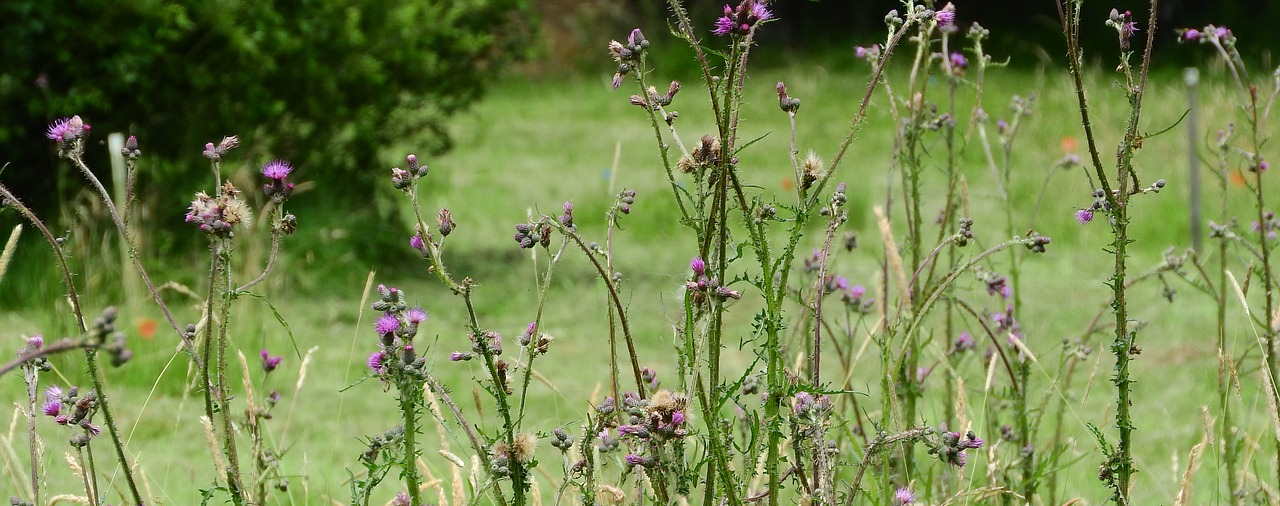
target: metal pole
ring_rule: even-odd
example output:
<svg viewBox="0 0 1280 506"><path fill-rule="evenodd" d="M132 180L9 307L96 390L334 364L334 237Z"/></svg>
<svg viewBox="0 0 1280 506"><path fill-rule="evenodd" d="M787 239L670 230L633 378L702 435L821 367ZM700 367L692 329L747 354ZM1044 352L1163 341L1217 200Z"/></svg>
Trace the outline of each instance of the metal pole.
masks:
<svg viewBox="0 0 1280 506"><path fill-rule="evenodd" d="M1193 248L1197 253L1201 252L1202 238L1201 195L1201 178L1197 148L1199 135L1198 130L1197 90L1199 78L1199 72L1195 67L1185 69L1183 76L1187 89L1187 96L1189 112L1187 119L1187 140L1189 183L1189 228Z"/></svg>

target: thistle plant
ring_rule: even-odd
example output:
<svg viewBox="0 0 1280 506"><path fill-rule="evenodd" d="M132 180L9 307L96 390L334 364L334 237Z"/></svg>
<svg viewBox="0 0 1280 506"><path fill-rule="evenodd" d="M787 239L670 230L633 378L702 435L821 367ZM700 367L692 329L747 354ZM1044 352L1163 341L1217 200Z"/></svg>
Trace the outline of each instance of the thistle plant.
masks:
<svg viewBox="0 0 1280 506"><path fill-rule="evenodd" d="M1057 5L1067 49L1068 68L1076 91L1081 118L1096 182L1090 177L1090 186L1095 188L1095 198L1103 199L1102 211L1107 215L1113 238L1107 250L1114 258L1113 274L1107 283L1113 293L1114 339L1109 348L1115 360L1112 382L1116 389L1115 399L1117 440L1113 446L1097 428L1093 429L1105 458L1098 475L1113 491L1112 500L1118 504L1129 504L1131 479L1135 470L1131 451L1133 430L1130 361L1139 351L1136 342L1136 330L1131 330L1126 297L1130 214L1131 196L1158 192L1164 184L1162 179L1146 188L1140 186L1138 174L1134 166L1134 156L1142 146L1142 136L1139 132L1143 99L1146 88L1155 32L1157 0L1151 1L1146 32L1146 42L1136 67L1132 59L1135 52L1131 44L1139 28L1131 13L1113 10L1105 23L1116 31L1121 52L1118 70L1122 75L1130 110L1123 137L1117 148L1114 177L1107 174L1099 156L1081 73L1083 57L1079 42L1080 13L1082 2L1078 0L1059 0Z"/></svg>

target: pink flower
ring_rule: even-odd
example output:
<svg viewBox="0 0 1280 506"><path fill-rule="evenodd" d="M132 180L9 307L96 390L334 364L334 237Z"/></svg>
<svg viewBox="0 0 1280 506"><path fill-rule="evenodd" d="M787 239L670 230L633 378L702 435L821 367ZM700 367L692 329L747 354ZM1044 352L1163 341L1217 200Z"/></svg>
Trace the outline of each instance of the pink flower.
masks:
<svg viewBox="0 0 1280 506"><path fill-rule="evenodd" d="M61 403L54 400L50 400L44 404L43 409L43 413L48 416L56 417L60 414L61 408Z"/></svg>
<svg viewBox="0 0 1280 506"><path fill-rule="evenodd" d="M1080 209L1075 212L1075 217L1076 221L1080 224L1086 224L1092 221L1094 217L1094 212L1090 209Z"/></svg>
<svg viewBox="0 0 1280 506"><path fill-rule="evenodd" d="M388 335L394 333L399 328L400 322L396 317L388 314L381 317L375 322L375 331L380 335Z"/></svg>
<svg viewBox="0 0 1280 506"><path fill-rule="evenodd" d="M272 372L279 366L283 359L283 356L272 356L266 349L260 350L260 355L262 362L263 369L268 373Z"/></svg>
<svg viewBox="0 0 1280 506"><path fill-rule="evenodd" d="M426 311L420 308L413 308L408 311L406 318L409 322L415 324L419 324L425 321L428 317Z"/></svg>
<svg viewBox="0 0 1280 506"><path fill-rule="evenodd" d="M381 351L376 351L369 356L366 363L369 368L376 373L380 373L383 372L383 361L386 355Z"/></svg>
<svg viewBox="0 0 1280 506"><path fill-rule="evenodd" d="M288 177L294 168L286 161L280 160L273 160L265 165L262 169L263 176L271 180L281 181Z"/></svg>
<svg viewBox="0 0 1280 506"><path fill-rule="evenodd" d="M60 118L51 123L47 128L46 133L46 137L59 143L73 140L88 132L92 128L77 115L69 118Z"/></svg>

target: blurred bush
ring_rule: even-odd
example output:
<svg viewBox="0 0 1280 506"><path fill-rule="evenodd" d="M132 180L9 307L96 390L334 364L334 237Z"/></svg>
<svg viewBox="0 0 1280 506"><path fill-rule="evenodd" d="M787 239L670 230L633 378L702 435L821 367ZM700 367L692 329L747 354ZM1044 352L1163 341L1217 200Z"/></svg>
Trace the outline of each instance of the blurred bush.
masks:
<svg viewBox="0 0 1280 506"><path fill-rule="evenodd" d="M12 162L2 179L39 209L49 211L80 184L42 136L45 125L56 117L79 113L94 127L94 144L88 150L92 167L107 171L105 133L119 131L138 135L146 158L140 184L172 194L166 206L189 199L190 191L206 183L207 163L199 157L203 143L238 133L246 150L233 158L255 164L274 157L287 158L300 168L299 178L316 182L316 195L298 202L336 209L368 213L388 212L343 203L367 202L367 194L395 161L386 147L411 144L424 155L449 148L445 119L477 98L504 66L522 56L533 29L525 0L299 0L278 2L247 0L79 0L61 3L44 0L6 0L0 3L0 60L0 107L7 112L0 126L0 163ZM161 220L161 225L176 226L179 220ZM176 209L161 214L181 217Z"/></svg>

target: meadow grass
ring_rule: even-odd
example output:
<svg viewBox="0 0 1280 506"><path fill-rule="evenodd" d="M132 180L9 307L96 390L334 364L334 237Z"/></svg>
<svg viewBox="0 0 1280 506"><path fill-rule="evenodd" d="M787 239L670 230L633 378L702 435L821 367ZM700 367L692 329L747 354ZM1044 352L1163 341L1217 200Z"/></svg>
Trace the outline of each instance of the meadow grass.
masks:
<svg viewBox="0 0 1280 506"><path fill-rule="evenodd" d="M574 201L580 233L603 242L604 211L622 187L638 190L638 202L618 233L616 259L642 365L656 369L660 378L674 376L672 327L678 318L690 251L655 151L648 120L601 76L532 81L512 77L451 124L456 150L433 160L422 198L427 213L448 206L459 225L444 248L453 270L479 281L474 298L486 325L512 337L534 316L536 297L530 253L511 240L511 226ZM285 453L282 469L291 479L286 504L343 504L363 435L379 433L399 423L395 404L377 380L364 381L364 357L374 349L373 312L360 303L368 272L377 282L401 287L432 315L423 331L434 370L465 409L493 411L492 401L473 382L485 374L474 362L448 363L447 352L467 350L464 309L419 266L315 265L318 248L347 249L365 233L356 229L328 230L328 243L285 244L284 276L261 288L290 325L299 354L266 304L248 299L238 307L233 339L250 358L262 347L286 356L283 368L264 381L255 367L256 391L279 390L284 396L269 435ZM1059 500L1075 497L1100 505L1111 494L1096 478L1100 456L1084 423L1111 424L1110 358L1102 335L1088 337L1093 349L1071 388L1050 386L1065 340L1077 339L1107 300L1110 257L1101 251L1109 236L1105 224L1078 225L1071 213L1091 202L1086 181L1078 172L1054 167L1063 154L1084 150L1075 101L1063 70L996 70L987 77L985 108L993 120L1007 116L1011 95L1037 96L1015 155L1012 193L1020 218L1054 240L1048 253L1024 261L1022 325L1038 361L1031 373L1033 406L1055 406L1059 395L1068 395L1067 449L1059 476ZM1131 315L1145 325L1137 339L1143 350L1134 363L1136 499L1141 504L1169 503L1177 493L1189 451L1202 437L1201 407L1216 405L1215 315L1212 300L1169 275L1172 303L1158 280L1137 286L1131 291ZM195 504L212 474L200 423L200 393L186 391L194 373L168 333L142 338L140 327L160 317L154 307L141 299L122 306L135 359L123 368L106 370L109 391L147 493L168 504ZM846 58L756 71L747 82L742 137L761 139L741 155L740 171L763 184L749 191L781 194L790 190L786 117L777 111L773 83L784 79L792 96L800 97L801 149L829 158L860 98L868 75ZM532 387L528 425L544 432L581 419L589 404L604 397L608 381L606 295L587 260L568 255L553 281L542 330L556 337L554 352L534 367L550 385ZM831 271L874 286L882 250L871 208L881 202L890 179L892 128L881 93L837 180L849 183L849 220L842 229L858 233L860 248L835 256ZM1147 141L1136 162L1144 184L1163 177L1169 184L1161 195L1136 202L1131 264L1138 273L1160 264L1165 248L1188 248L1186 131L1181 127ZM961 164L979 244L999 242L1004 225L998 189L974 135L962 151ZM72 325L53 299L23 311L0 313L0 355L11 356L23 334L67 335ZM1154 75L1142 130L1154 132L1174 123L1185 111L1185 89L1172 70ZM1107 157L1121 132L1123 94L1101 68L1091 71L1095 121ZM747 297L726 312L725 376L736 377L752 360L746 330L759 307ZM58 493L79 491L79 481L65 466L63 433L41 419L49 491ZM1243 371L1237 425L1253 439L1270 431L1256 371ZM4 422L2 490L22 490L26 469L22 424ZM1226 488L1212 449L1192 482L1192 504L1221 503ZM1225 84L1211 79L1202 84L1202 128L1215 130L1237 114L1223 100ZM681 112L679 129L687 145L714 127L705 110L684 94L670 108ZM559 454L544 444L534 476L543 499L549 501L559 481ZM427 422L423 461L447 491L451 463L438 453L437 425ZM982 417L984 372L975 359L961 361L971 417ZM1236 354L1259 353L1240 306L1233 300L1229 339ZM58 373L41 377L44 383L87 384L78 356L54 358ZM1269 442L1250 439L1243 468L1260 477L1270 476ZM853 369L852 384L858 392L876 392L878 365L871 351ZM920 416L929 421L942 418L941 375L931 377ZM10 409L26 397L16 374L0 383L0 397ZM926 167L924 195L939 195L946 182L940 167ZM1235 216L1249 216L1248 189L1231 187ZM452 424L445 438L459 456L469 454L463 434ZM315 347L304 385L295 395L300 355ZM1206 216L1215 216L1215 183L1206 176ZM800 251L819 246L822 225L815 222ZM86 293L87 314L115 302ZM963 472L987 473L986 449ZM104 490L120 491L124 481L108 470ZM323 216L300 216L303 227L327 227ZM198 320L193 298L178 317L183 322ZM803 347L798 336L790 336L788 364ZM980 282L970 275L960 277L964 289L980 289ZM1045 413L1040 439L1048 438L1053 411ZM386 501L398 488L390 482L377 495ZM940 201L925 204L926 218L942 209ZM23 290L10 279L0 281L2 290ZM3 235L17 222L7 216L0 224ZM31 236L20 247L46 248ZM931 138L925 149L941 150L940 139ZM102 260L83 256L72 261L91 265ZM321 279L307 276L312 269L329 273ZM403 206L401 199L368 204ZM100 267L95 276L120 275ZM52 271L38 279L57 283Z"/></svg>

